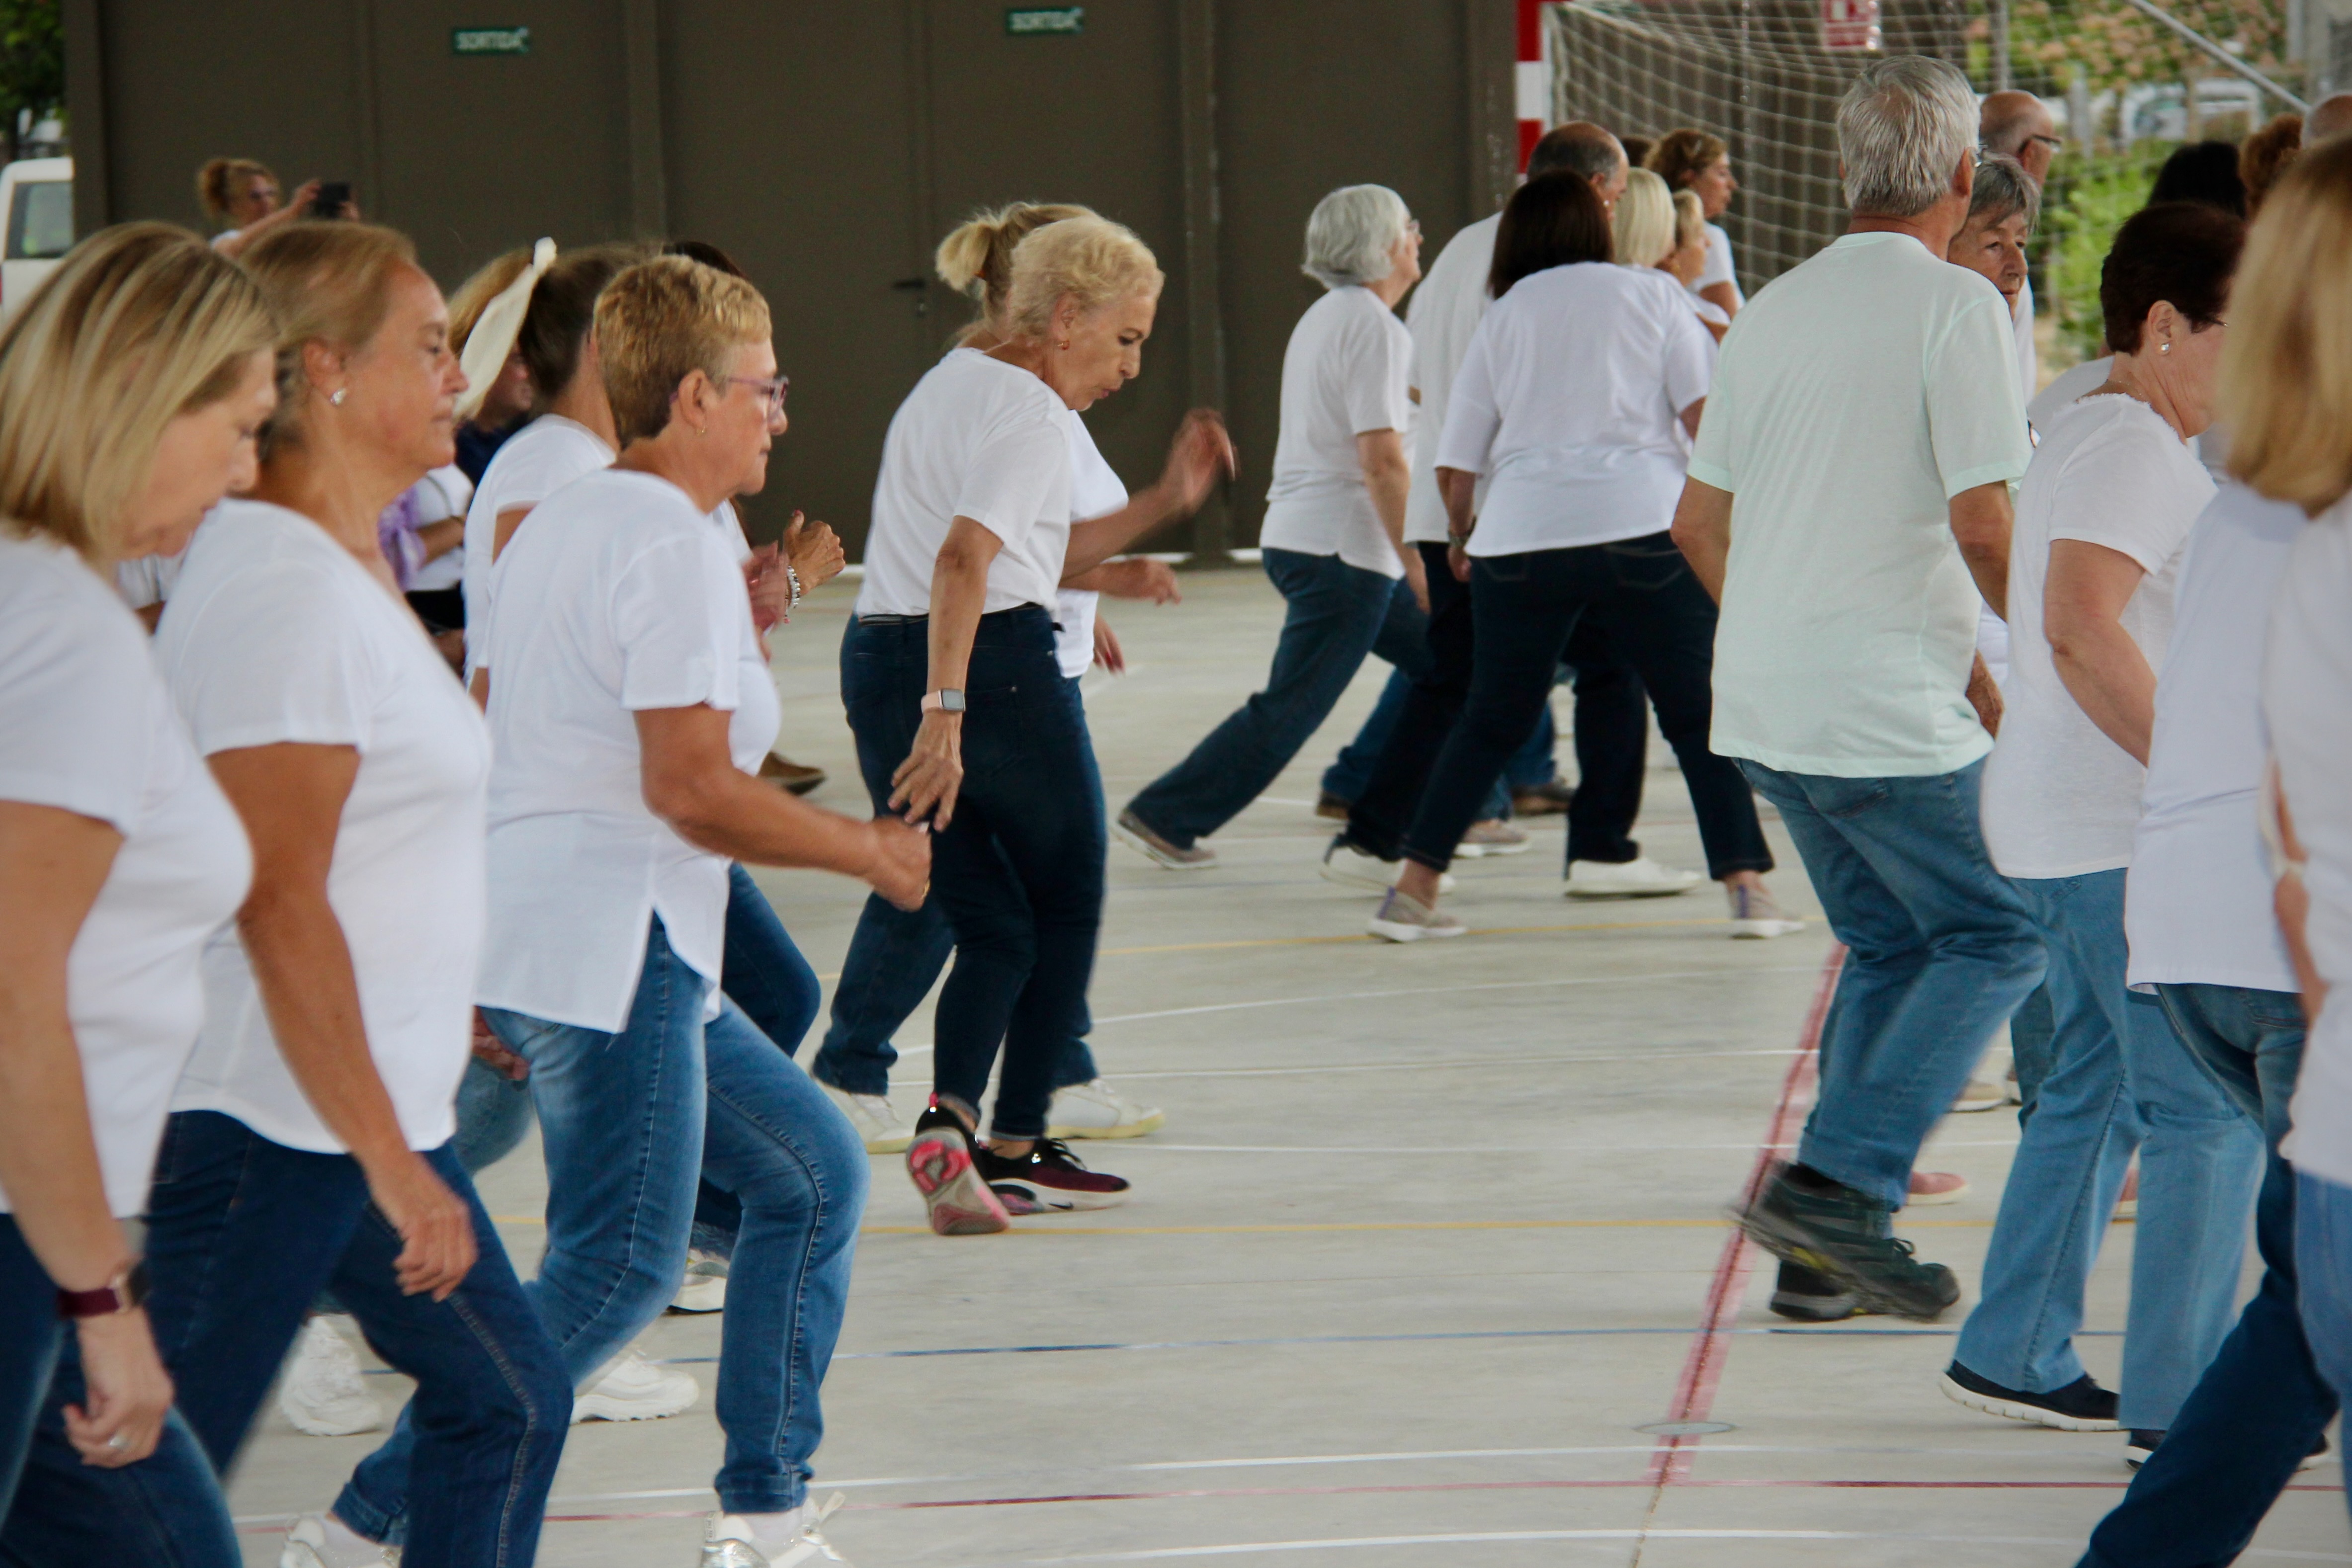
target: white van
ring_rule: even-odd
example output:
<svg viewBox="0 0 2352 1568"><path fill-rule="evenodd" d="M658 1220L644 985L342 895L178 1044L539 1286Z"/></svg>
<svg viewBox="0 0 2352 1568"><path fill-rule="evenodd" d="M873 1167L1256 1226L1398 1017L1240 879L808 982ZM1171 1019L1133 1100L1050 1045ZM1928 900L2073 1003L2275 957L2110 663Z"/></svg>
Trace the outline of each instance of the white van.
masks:
<svg viewBox="0 0 2352 1568"><path fill-rule="evenodd" d="M5 217L5 229L0 229L0 318L4 318L24 300L73 246L76 237L73 205L73 160L60 157L16 161L0 167L0 217Z"/></svg>

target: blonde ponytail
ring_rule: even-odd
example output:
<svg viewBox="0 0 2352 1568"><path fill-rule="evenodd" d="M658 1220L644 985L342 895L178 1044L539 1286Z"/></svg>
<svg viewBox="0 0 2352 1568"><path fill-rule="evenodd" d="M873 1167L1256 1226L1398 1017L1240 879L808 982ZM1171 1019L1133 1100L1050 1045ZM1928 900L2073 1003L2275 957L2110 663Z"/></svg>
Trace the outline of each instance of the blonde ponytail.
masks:
<svg viewBox="0 0 2352 1568"><path fill-rule="evenodd" d="M1091 209L1078 204L1017 202L996 210L978 212L942 240L935 255L935 269L940 280L951 288L972 298L980 306L981 316L964 329L965 339L985 330L1002 333L1004 307L1012 284L1013 254L1023 239L1037 229L1066 219L1097 216Z"/></svg>

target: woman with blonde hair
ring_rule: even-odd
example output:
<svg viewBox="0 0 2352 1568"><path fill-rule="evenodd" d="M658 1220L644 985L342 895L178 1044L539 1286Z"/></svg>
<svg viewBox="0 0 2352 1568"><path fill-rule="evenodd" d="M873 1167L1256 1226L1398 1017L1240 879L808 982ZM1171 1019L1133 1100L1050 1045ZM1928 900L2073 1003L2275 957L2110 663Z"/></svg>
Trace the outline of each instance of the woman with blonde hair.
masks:
<svg viewBox="0 0 2352 1568"><path fill-rule="evenodd" d="M121 1221L143 1212L171 1083L194 1046L204 1004L198 969L203 946L244 897L252 861L234 813L191 749L136 621L109 580L116 562L182 549L206 511L252 471L252 436L272 402L269 313L251 283L185 230L146 223L101 231L73 250L0 332L0 1517L8 1519L4 1554L52 1562L87 1553L101 1531L110 1553L142 1562L235 1565L241 1556L209 1462L182 1419L143 1304L147 1275ZM92 1493L111 1479L142 1503L122 1512ZM37 1473L20 1492L29 1451Z"/></svg>
<svg viewBox="0 0 2352 1568"><path fill-rule="evenodd" d="M290 203L280 204L280 187L276 175L264 164L249 159L215 158L201 166L195 177L196 194L208 220L227 226L210 242L224 256L236 260L250 245L310 211L322 183L314 178L299 188ZM356 208L347 202L338 216L357 217Z"/></svg>
<svg viewBox="0 0 2352 1568"><path fill-rule="evenodd" d="M1668 132L1651 149L1643 165L1664 180L1670 193L1689 190L1700 199L1708 243L1705 264L1696 281L1685 285L1694 296L1710 302L1728 318L1736 315L1744 302L1738 283L1731 244L1725 230L1716 223L1740 187L1731 171L1727 147L1720 137L1696 129L1682 128Z"/></svg>
<svg viewBox="0 0 2352 1568"><path fill-rule="evenodd" d="M852 821L761 783L752 771L774 737L780 711L738 567L709 517L725 498L763 487L769 448L786 425L766 303L749 283L680 256L629 267L600 291L593 325L620 455L543 501L506 552L491 641L488 922L476 998L504 1046L526 1063L547 1166L546 1250L530 1293L575 1385L585 1385L671 1302L684 1278L699 1186L709 1184L739 1207L716 1406L728 1442L704 1562L730 1568L806 1562L825 1551L805 1492L822 1428L820 1388L841 1322L868 1174L857 1137L812 1082L719 991L731 860L835 870L911 907L927 893L929 841L898 821ZM386 1466L385 1489L427 1505L434 1479Z"/></svg>
<svg viewBox="0 0 2352 1568"><path fill-rule="evenodd" d="M865 582L844 648L845 700L864 770L883 809L933 826L938 891L959 949L937 1013L932 1103L917 1124L906 1157L935 1231L944 1235L1005 1229L1004 1183L1024 1208L1097 1208L1124 1199L1127 1182L1085 1169L1047 1130L1053 1075L1066 1043L1080 1035L1105 888L1103 818L1082 803L1098 786L1082 711L1056 661L1050 605L1061 582L1118 552L1169 514L1159 499L1075 525L1069 420L1137 375L1164 278L1150 251L1123 225L1089 216L1038 227L1014 247L999 343L950 353L917 386L892 419L876 493ZM1161 490L1179 510L1197 506L1231 458L1220 420L1203 413L1186 421ZM980 1106L1001 1044L1004 1062L988 1144L976 1145Z"/></svg>
<svg viewBox="0 0 2352 1568"><path fill-rule="evenodd" d="M810 1070L859 1129L870 1153L900 1153L912 1137L887 1098L889 1071L898 1059L890 1037L927 996L954 948L953 931L937 904L907 913L870 896L860 916L834 997L831 1028ZM1096 218L1091 209L1070 204L1018 203L975 215L949 235L935 253L936 273L948 286L974 298L981 313L958 334L956 352L986 352L1004 341L1014 251L1030 232L1067 218ZM1171 602L1178 597L1173 572L1165 563L1139 559L1107 562L1062 580L1055 599L1055 648L1060 674L1074 684L1097 661L1117 674L1117 643L1096 613L1100 593ZM1055 1061L1046 1131L1049 1138L1127 1137L1151 1132L1165 1120L1161 1112L1129 1101L1098 1074L1081 1025ZM1098 453L1083 421L1073 413L1066 418L1073 470L1072 520L1109 517L1130 507L1129 493ZM1163 482L1133 501L1158 513L1144 531L1191 511L1180 476ZM887 776L877 771L867 779L878 810L890 794ZM844 689L850 676L850 641L844 641ZM1102 807L1098 781L1086 795L1095 810Z"/></svg>
<svg viewBox="0 0 2352 1568"><path fill-rule="evenodd" d="M470 414L460 423L457 437L457 465L472 485L478 486L490 461L507 440L520 432L531 417L533 400L529 367L519 350L509 341L504 360L494 367L476 362L485 373L480 380L469 375ZM472 273L449 297L451 347L463 363L473 332L492 301L508 292L534 263L535 250L526 247L506 252Z"/></svg>
<svg viewBox="0 0 2352 1568"><path fill-rule="evenodd" d="M1673 193L1672 203L1675 220L1674 248L1656 265L1685 287L1703 323L1718 343L1727 331L1731 318L1711 300L1700 297L1691 288L1706 270L1709 244L1708 229L1700 198L1686 189Z"/></svg>
<svg viewBox="0 0 2352 1568"><path fill-rule="evenodd" d="M329 1285L387 1360L417 1381L411 1412L434 1482L404 1520L363 1465L332 1506L297 1522L281 1561L297 1568L376 1564L401 1536L417 1561L503 1566L529 1563L571 1408L564 1371L454 1152L451 1103L469 1051L472 977L484 934L483 808L489 755L479 718L398 592L379 549L377 521L387 502L449 456L457 374L440 296L403 235L361 224L304 224L265 237L243 259L278 319L278 405L262 434L259 475L244 497L221 504L190 549L155 650L175 702L254 845L255 880L236 923L205 954L205 1023L178 1084L147 1212L158 1336L191 1426L220 1468L231 1465L309 1305Z"/></svg>
<svg viewBox="0 0 2352 1568"><path fill-rule="evenodd" d="M1614 260L1620 265L1643 268L1661 267L1677 246L1676 203L1663 179L1649 170L1636 167L1629 170L1627 188L1618 200L1612 217Z"/></svg>

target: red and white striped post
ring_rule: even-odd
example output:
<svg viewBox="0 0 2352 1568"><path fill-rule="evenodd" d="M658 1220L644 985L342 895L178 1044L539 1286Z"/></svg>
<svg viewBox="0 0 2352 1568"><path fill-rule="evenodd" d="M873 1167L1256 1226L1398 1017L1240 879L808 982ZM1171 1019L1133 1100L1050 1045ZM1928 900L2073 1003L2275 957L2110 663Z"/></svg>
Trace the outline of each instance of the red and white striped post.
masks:
<svg viewBox="0 0 2352 1568"><path fill-rule="evenodd" d="M1544 16L1546 0L1517 0L1515 91L1518 135L1518 170L1523 172L1535 145L1549 127L1552 108L1552 75L1549 53L1549 37Z"/></svg>

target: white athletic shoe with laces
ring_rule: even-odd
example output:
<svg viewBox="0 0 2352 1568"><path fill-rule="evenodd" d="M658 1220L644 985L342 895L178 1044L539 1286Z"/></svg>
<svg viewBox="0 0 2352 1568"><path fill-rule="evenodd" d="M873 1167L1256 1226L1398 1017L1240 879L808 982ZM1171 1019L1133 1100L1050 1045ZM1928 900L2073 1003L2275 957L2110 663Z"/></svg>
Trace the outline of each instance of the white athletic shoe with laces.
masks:
<svg viewBox="0 0 2352 1568"><path fill-rule="evenodd" d="M1164 1112L1138 1104L1122 1094L1106 1080L1098 1077L1087 1082L1067 1086L1054 1092L1049 1110L1046 1137L1055 1139L1120 1139L1146 1135L1164 1124Z"/></svg>
<svg viewBox="0 0 2352 1568"><path fill-rule="evenodd" d="M297 1430L311 1436L338 1437L378 1430L384 1423L383 1411L364 1383L362 1369L351 1343L335 1326L340 1314L312 1315L300 1336L295 1356L280 1383L278 1401L280 1411Z"/></svg>
<svg viewBox="0 0 2352 1568"><path fill-rule="evenodd" d="M1705 880L1699 873L1666 866L1644 855L1628 862L1599 862L1580 860L1570 862L1565 887L1566 895L1572 898L1625 898L1667 896L1686 892Z"/></svg>
<svg viewBox="0 0 2352 1568"><path fill-rule="evenodd" d="M912 1129L901 1120L887 1095L854 1093L823 1082L818 1085L848 1119L863 1141L866 1152L872 1155L902 1154L913 1139Z"/></svg>
<svg viewBox="0 0 2352 1568"><path fill-rule="evenodd" d="M714 1251L690 1248L686 1273L668 1310L691 1315L724 1311L730 1260Z"/></svg>
<svg viewBox="0 0 2352 1568"><path fill-rule="evenodd" d="M1394 943L1463 936L1468 930L1458 919L1438 908L1425 904L1397 889L1391 889L1368 927L1370 934Z"/></svg>
<svg viewBox="0 0 2352 1568"><path fill-rule="evenodd" d="M1474 822L1465 833L1454 852L1455 858L1473 859L1511 855L1526 852L1532 847L1528 833L1507 820L1495 819Z"/></svg>
<svg viewBox="0 0 2352 1568"><path fill-rule="evenodd" d="M692 1406L698 1395L698 1386L692 1375L677 1368L659 1365L634 1344L607 1366L595 1384L575 1398L572 1416L573 1425L589 1420L630 1421L664 1418L677 1415Z"/></svg>
<svg viewBox="0 0 2352 1568"><path fill-rule="evenodd" d="M278 1568L397 1568L401 1558L401 1548L368 1541L322 1512L303 1515L289 1531L278 1561Z"/></svg>
<svg viewBox="0 0 2352 1568"><path fill-rule="evenodd" d="M709 1518L698 1568L810 1568L818 1563L847 1564L847 1560L824 1538L820 1526L845 1501L843 1493L836 1492L820 1508L803 1507L794 1511L789 1531L772 1546L763 1546L751 1518L716 1512Z"/></svg>
<svg viewBox="0 0 2352 1568"><path fill-rule="evenodd" d="M1731 936L1735 939L1770 939L1803 930L1804 921L1781 910L1766 890L1736 884L1726 889L1729 902Z"/></svg>

